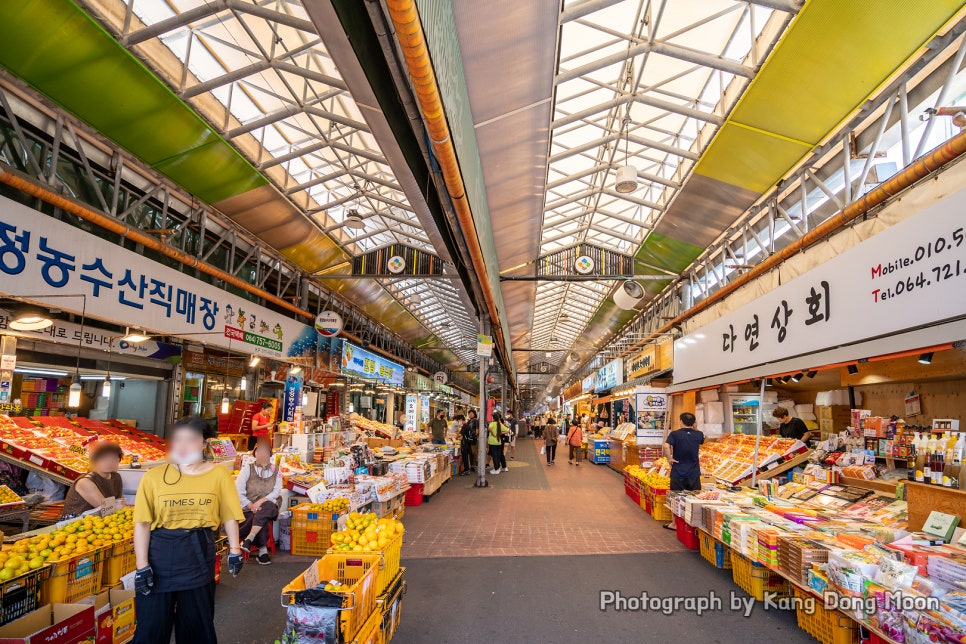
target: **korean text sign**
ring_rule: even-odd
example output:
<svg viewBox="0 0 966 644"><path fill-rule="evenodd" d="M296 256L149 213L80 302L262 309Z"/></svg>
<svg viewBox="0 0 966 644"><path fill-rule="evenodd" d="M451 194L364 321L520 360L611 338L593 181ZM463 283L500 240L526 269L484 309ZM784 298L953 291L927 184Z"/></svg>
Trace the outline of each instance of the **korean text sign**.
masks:
<svg viewBox="0 0 966 644"><path fill-rule="evenodd" d="M87 315L169 334L175 334L226 347L230 342L234 349L275 357L314 357L317 333L313 328L134 252L0 196L0 291L10 294L85 294ZM47 303L79 313L83 305L81 298L58 298Z"/></svg>
<svg viewBox="0 0 966 644"><path fill-rule="evenodd" d="M909 330L966 315L966 221L962 213L966 190L960 191L864 241L807 272L675 342L675 382L685 382ZM804 360L802 367L815 366Z"/></svg>

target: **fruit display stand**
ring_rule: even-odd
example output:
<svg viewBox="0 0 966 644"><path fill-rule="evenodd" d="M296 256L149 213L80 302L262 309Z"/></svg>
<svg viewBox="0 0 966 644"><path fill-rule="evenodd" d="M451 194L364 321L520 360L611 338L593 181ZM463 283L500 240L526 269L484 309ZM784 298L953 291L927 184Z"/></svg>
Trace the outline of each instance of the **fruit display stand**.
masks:
<svg viewBox="0 0 966 644"><path fill-rule="evenodd" d="M29 418L0 415L0 460L41 474L67 486L89 470L85 447L87 443L97 440L105 440L118 443L123 451L122 466L128 466L135 454L143 464L163 460L165 444L163 439L123 425L117 425L89 419L43 416Z"/></svg>
<svg viewBox="0 0 966 644"><path fill-rule="evenodd" d="M708 441L701 446L699 454L701 472L729 485L734 485L751 478L754 473L756 436L752 435L730 434L715 441ZM799 441L768 436L762 436L758 442L758 471L768 473L760 478L775 475L807 460L808 447ZM795 465L788 465L791 460L796 460Z"/></svg>
<svg viewBox="0 0 966 644"><path fill-rule="evenodd" d="M377 588L378 594L384 593L394 583L401 568L401 551L404 529L401 521L385 518L380 519L374 514L361 515L352 512L346 520L346 529L333 534L331 538L332 546L328 552L333 553L345 552L356 553L377 553L382 555L382 565L378 574Z"/></svg>
<svg viewBox="0 0 966 644"><path fill-rule="evenodd" d="M349 503L348 498L339 498L320 503L313 503L301 504L292 508L291 537L291 555L321 556L326 553L330 546L332 534L345 528Z"/></svg>

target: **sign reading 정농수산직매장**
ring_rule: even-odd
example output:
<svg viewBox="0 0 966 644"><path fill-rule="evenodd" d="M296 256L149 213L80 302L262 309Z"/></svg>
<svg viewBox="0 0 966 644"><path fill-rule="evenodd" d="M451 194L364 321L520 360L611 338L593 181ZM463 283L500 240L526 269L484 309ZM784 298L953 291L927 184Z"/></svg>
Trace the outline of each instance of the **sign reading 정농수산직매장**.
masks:
<svg viewBox="0 0 966 644"><path fill-rule="evenodd" d="M962 190L886 229L735 310L675 341L674 355L674 383L682 383L898 333L966 316L966 223L962 213L966 190Z"/></svg>
<svg viewBox="0 0 966 644"><path fill-rule="evenodd" d="M86 316L141 327L153 331L276 358L314 358L318 334L313 326L306 325L200 280L6 198L0 196L0 291L11 296L42 294L86 295ZM30 299L79 314L85 303L80 297L62 297L45 300L42 296Z"/></svg>

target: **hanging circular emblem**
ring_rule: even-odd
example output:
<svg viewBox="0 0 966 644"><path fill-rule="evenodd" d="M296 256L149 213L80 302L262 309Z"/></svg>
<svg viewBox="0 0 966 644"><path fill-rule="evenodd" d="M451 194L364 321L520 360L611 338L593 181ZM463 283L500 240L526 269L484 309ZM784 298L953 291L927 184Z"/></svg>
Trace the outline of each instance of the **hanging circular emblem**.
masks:
<svg viewBox="0 0 966 644"><path fill-rule="evenodd" d="M315 322L315 327L318 333L325 337L332 337L338 335L343 328L344 324L343 318L337 313L333 311L322 311L317 316Z"/></svg>
<svg viewBox="0 0 966 644"><path fill-rule="evenodd" d="M406 265L404 258L398 255L396 255L389 258L387 262L387 270L393 274L400 274L405 269Z"/></svg>
<svg viewBox="0 0 966 644"><path fill-rule="evenodd" d="M591 273L595 267L595 263L593 259L585 255L581 255L574 261L574 269L576 273L583 275Z"/></svg>
<svg viewBox="0 0 966 644"><path fill-rule="evenodd" d="M447 373L443 371L439 371L434 374L434 381L439 384L444 385L448 382L448 377Z"/></svg>

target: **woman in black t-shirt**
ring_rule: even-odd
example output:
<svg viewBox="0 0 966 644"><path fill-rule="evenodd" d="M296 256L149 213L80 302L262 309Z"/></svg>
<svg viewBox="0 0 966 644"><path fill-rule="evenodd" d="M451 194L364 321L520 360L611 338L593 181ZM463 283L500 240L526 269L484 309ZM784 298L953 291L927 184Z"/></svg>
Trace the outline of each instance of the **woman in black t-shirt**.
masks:
<svg viewBox="0 0 966 644"><path fill-rule="evenodd" d="M804 422L800 418L792 417L787 409L783 407L777 407L772 414L780 423L779 435L783 438L787 438L796 439L806 443L809 439L811 434Z"/></svg>

